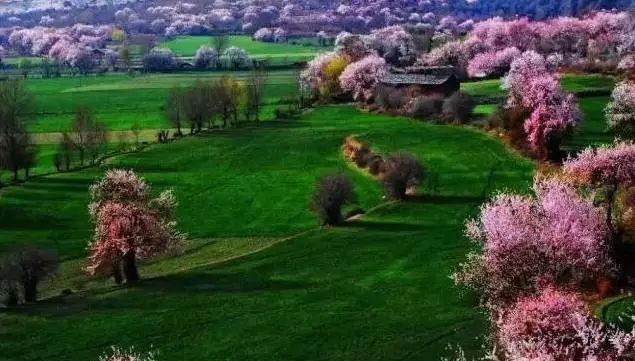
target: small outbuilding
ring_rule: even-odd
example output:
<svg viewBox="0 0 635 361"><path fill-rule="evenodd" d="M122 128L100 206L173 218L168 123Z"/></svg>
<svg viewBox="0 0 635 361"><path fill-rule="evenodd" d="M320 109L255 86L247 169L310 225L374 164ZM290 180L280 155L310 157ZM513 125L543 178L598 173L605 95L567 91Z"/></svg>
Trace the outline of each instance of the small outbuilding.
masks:
<svg viewBox="0 0 635 361"><path fill-rule="evenodd" d="M380 84L384 87L399 89L408 89L411 96L428 95L438 94L447 97L460 90L460 81L456 74L454 67L446 66L437 66L435 67L415 67L399 69L395 68L392 69L379 79Z"/></svg>

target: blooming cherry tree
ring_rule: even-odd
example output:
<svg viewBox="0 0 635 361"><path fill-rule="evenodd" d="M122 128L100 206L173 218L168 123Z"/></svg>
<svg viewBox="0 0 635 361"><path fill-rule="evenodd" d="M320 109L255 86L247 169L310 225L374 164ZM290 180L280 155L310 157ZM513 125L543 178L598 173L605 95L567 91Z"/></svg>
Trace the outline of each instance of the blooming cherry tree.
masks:
<svg viewBox="0 0 635 361"><path fill-rule="evenodd" d="M600 194L606 210L606 223L611 231L614 247L620 246L622 234L619 222L621 217L615 212L622 208L629 209L628 201L619 208L617 203L618 192L627 190L635 185L635 144L628 142L618 142L612 145L599 147L598 149L588 148L583 151L575 158L568 159L564 164L564 174L571 183L580 186L586 186L596 190L595 194Z"/></svg>
<svg viewBox="0 0 635 361"><path fill-rule="evenodd" d="M509 69L513 60L521 55L521 52L515 47L510 47L500 51L483 53L477 55L469 61L468 68L468 75L471 77L477 77L500 76L506 73Z"/></svg>
<svg viewBox="0 0 635 361"><path fill-rule="evenodd" d="M88 207L95 226L94 236L89 245L89 263L87 270L92 275L99 273L112 274L118 284L124 279L128 282L138 281L137 260L150 258L162 254L173 254L180 250L184 237L176 231L173 219L173 211L176 203L171 191L164 192L156 199L148 199L149 185L132 171L122 170L109 170L102 179L91 186L91 203Z"/></svg>
<svg viewBox="0 0 635 361"><path fill-rule="evenodd" d="M386 63L384 59L375 54L371 54L358 61L347 66L339 78L341 88L346 92L350 92L355 100L360 101L367 101L371 99L381 76L385 71Z"/></svg>
<svg viewBox="0 0 635 361"><path fill-rule="evenodd" d="M520 296L533 294L545 283L555 283L559 281L575 282L580 280L579 275L592 278L610 274L614 268L613 262L608 255L608 229L604 221L604 211L577 194L575 189L560 180L547 180L535 182L533 197L502 193L482 207L480 217L467 223L466 235L482 247L482 256L472 255L455 276L455 282L483 291L484 302L491 309L496 309L515 300ZM475 270L482 276L475 276Z"/></svg>
<svg viewBox="0 0 635 361"><path fill-rule="evenodd" d="M511 68L504 80L504 85L509 91L507 106L512 107L520 106L529 111L531 115L524 121L524 129L527 136L527 142L539 155L554 160L560 160L560 143L564 134L577 125L581 119L581 113L573 96L564 92L561 87L557 74L553 73L543 57L535 52L529 51L516 58L511 64Z"/></svg>
<svg viewBox="0 0 635 361"><path fill-rule="evenodd" d="M630 355L635 349L635 333L629 333L608 328L592 317L581 297L575 293L556 290L549 287L536 296L523 297L503 313L497 321L498 339L506 359L511 360L552 360L557 361L576 360L625 361L630 359Z"/></svg>

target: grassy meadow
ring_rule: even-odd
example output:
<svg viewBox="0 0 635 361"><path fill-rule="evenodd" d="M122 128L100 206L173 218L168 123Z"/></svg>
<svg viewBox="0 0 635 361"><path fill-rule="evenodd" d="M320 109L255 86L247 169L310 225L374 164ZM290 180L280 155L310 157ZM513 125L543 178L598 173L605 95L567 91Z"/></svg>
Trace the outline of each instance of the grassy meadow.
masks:
<svg viewBox="0 0 635 361"><path fill-rule="evenodd" d="M184 259L156 261L145 266L141 273L151 277L137 288L115 289L107 282L86 282L80 270L90 229L86 208L88 186L104 169L94 169L39 178L3 191L0 219L0 248L6 249L27 239L58 250L65 261L61 275L44 290L51 296L68 287L80 293L66 297L52 297L41 305L0 314L0 322L6 325L0 345L7 360L32 360L50 358L61 360L92 359L108 344L130 344L145 350L154 344L165 358L298 359L311 355L335 359L427 358L440 356L448 343L461 343L474 350L485 323L474 307L474 299L462 298L447 277L470 246L462 236L463 219L475 213L480 203L497 188L524 189L530 181L532 163L509 153L499 141L470 128L433 125L403 118L360 113L351 106L320 107L297 121L265 123L262 127L213 132L168 145L156 145L142 152L114 158L106 167L133 168L148 179L156 191L173 186L178 199L180 227L193 241ZM380 154L403 150L412 151L427 164L433 181L421 187L418 198L406 203L386 202L375 179L352 167L341 158L340 147L343 137L353 134L370 142ZM364 217L341 228L318 230L306 204L317 176L340 170L352 176L359 196L356 206L369 212Z"/></svg>
<svg viewBox="0 0 635 361"><path fill-rule="evenodd" d="M609 94L615 85L615 80L613 77L597 74L563 74L561 77L561 83L564 90L571 93L584 95L586 93L604 93ZM501 98L505 96L506 92L502 85L501 79L488 79L486 80L472 81L462 83L461 90L478 97L484 97Z"/></svg>
<svg viewBox="0 0 635 361"><path fill-rule="evenodd" d="M26 84L34 99L33 110L27 114L27 128L32 132L62 132L70 129L74 115L79 106L88 106L100 121L104 123L108 130L129 130L137 123L143 129L164 129L170 126L165 117L164 106L170 88L174 86L188 86L198 79L204 80L230 75L243 79L247 76L247 72L188 72L187 73L145 74L132 77L124 74L110 74L102 76L44 79L29 79ZM268 74L265 105L275 105L282 97L295 95L297 91L297 70L275 70Z"/></svg>
<svg viewBox="0 0 635 361"><path fill-rule="evenodd" d="M329 48L318 45L313 42L309 42L305 45L286 43L269 43L258 41L254 41L250 36L240 35L228 36L228 46L233 46L242 48L253 58L263 60L267 60L272 64L305 61L312 59L318 52L330 50ZM179 36L162 42L158 46L170 48L179 56L186 57L192 57L201 45L211 45L212 41L212 37L208 36Z"/></svg>

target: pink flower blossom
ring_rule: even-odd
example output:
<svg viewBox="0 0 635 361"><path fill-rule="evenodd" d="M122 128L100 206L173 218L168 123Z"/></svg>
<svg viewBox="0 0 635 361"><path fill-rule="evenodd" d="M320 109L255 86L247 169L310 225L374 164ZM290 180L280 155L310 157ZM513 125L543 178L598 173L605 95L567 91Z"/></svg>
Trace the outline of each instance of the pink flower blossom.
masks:
<svg viewBox="0 0 635 361"><path fill-rule="evenodd" d="M570 180L577 184L584 184L597 186L608 185L618 185L631 186L635 185L635 144L629 141L623 141L607 146L603 146L596 149L588 148L583 151L574 158L571 158L565 161L563 170Z"/></svg>
<svg viewBox="0 0 635 361"><path fill-rule="evenodd" d="M347 66L339 78L341 88L346 92L350 92L355 100L360 101L367 101L372 97L375 88L379 81L379 79L385 71L386 61L374 53L362 59Z"/></svg>
<svg viewBox="0 0 635 361"><path fill-rule="evenodd" d="M509 69L513 60L521 55L521 51L514 47L510 47L500 51L483 53L477 55L469 61L468 68L468 74L472 77L485 77L495 75L504 75Z"/></svg>
<svg viewBox="0 0 635 361"><path fill-rule="evenodd" d="M591 316L585 304L577 294L548 288L536 296L524 297L502 313L497 322L498 332L498 339L506 359L511 360L548 360L557 361L580 360L611 361L625 361L630 359L629 354L635 350L635 334L607 328Z"/></svg>
<svg viewBox="0 0 635 361"><path fill-rule="evenodd" d="M555 180L536 181L534 188L535 197L502 193L482 207L480 217L469 222L466 229L466 235L483 246L482 268L486 275L486 284L482 285L486 304L491 307L498 307L521 296L535 292L541 284L560 281L564 275L568 275L568 282L576 282L578 276L590 277L609 274L614 268L612 260L608 256L607 240L609 234L603 210L578 195L574 189L563 182ZM458 279L475 279L458 275Z"/></svg>

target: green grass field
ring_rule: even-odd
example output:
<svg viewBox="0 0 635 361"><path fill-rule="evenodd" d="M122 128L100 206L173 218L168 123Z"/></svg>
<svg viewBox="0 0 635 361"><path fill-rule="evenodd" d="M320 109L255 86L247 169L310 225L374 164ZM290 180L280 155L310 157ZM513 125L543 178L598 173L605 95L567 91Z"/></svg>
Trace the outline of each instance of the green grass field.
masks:
<svg viewBox="0 0 635 361"><path fill-rule="evenodd" d="M26 84L34 99L34 106L27 118L27 128L33 132L59 132L69 130L75 113L79 106L86 106L93 110L97 118L105 124L108 130L130 130L137 121L142 129L164 129L169 126L164 114L163 107L170 87L192 84L196 79L209 79L231 74L242 80L246 77L247 72L208 72L198 73L191 73L157 74L142 75L133 77L121 74L87 77L47 79L29 79ZM270 71L267 83L265 104L274 105L281 97L297 95L297 72L293 70ZM269 115L272 109L268 109Z"/></svg>
<svg viewBox="0 0 635 361"><path fill-rule="evenodd" d="M615 83L615 79L609 76L594 74L563 74L561 78L562 86L566 91L574 93L597 92L604 92L608 93L612 90ZM491 79L471 82L464 82L461 86L462 90L474 96L499 97L505 96L506 92L502 87L501 79Z"/></svg>
<svg viewBox="0 0 635 361"><path fill-rule="evenodd" d="M250 56L259 59L269 59L272 64L280 63L311 60L317 52L330 50L329 48L316 45L295 45L287 43L267 43L253 40L250 36L239 35L235 36L230 36L228 45L245 49ZM211 36L180 36L173 39L167 40L159 44L160 46L170 48L179 56L190 57L194 55L200 46L211 44Z"/></svg>
<svg viewBox="0 0 635 361"><path fill-rule="evenodd" d="M470 351L476 350L486 326L472 298L462 298L447 277L471 245L462 235L464 218L474 214L485 197L499 188L525 189L529 183L533 164L508 152L500 142L474 129L450 126L437 126L407 119L361 113L350 106L321 107L297 121L267 122L261 127L221 131L190 138L168 145L155 145L140 153L117 157L107 166L132 168L147 178L156 191L173 186L178 198L180 227L193 240L184 257L152 262L141 268L147 279L136 287L119 289L104 281L86 282L80 269L90 231L86 208L88 184L103 172L103 168L43 177L3 190L0 211L0 249L27 241L58 249L64 261L59 278L45 286L44 295L55 295L67 287L80 292L72 296L50 298L40 304L0 314L0 346L5 360L91 360L114 343L147 351L152 345L161 353L161 359L220 359L234 360L325 359L334 360L437 359L448 343L461 343ZM370 142L380 154L408 149L425 162L435 182L420 187L418 198L402 203L386 202L376 181L343 161L339 148L344 137L352 134ZM317 176L337 170L348 173L353 179L359 196L356 206L370 211L362 218L337 229L317 229L307 203Z"/></svg>

